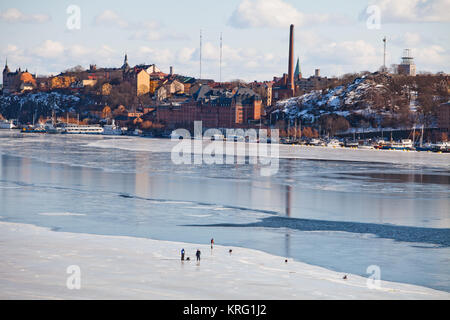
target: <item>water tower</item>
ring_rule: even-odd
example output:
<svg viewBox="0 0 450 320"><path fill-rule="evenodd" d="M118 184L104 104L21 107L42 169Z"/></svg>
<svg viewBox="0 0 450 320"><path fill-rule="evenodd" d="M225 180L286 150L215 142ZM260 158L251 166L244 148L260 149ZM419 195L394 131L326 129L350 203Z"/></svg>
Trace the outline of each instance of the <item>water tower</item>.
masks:
<svg viewBox="0 0 450 320"><path fill-rule="evenodd" d="M414 59L411 54L411 50L409 49L405 49L402 57L402 61L400 65L398 65L398 73L401 74L411 76L415 76L416 74L416 66L414 62Z"/></svg>

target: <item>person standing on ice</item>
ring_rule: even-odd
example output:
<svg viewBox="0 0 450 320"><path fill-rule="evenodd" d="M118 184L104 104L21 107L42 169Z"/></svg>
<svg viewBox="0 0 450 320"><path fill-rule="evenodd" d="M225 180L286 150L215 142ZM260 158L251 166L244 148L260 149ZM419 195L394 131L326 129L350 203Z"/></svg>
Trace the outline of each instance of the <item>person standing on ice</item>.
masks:
<svg viewBox="0 0 450 320"><path fill-rule="evenodd" d="M197 249L196 256L198 263L200 260L201 253L199 249Z"/></svg>
<svg viewBox="0 0 450 320"><path fill-rule="evenodd" d="M214 242L214 238L212 238L211 241L211 249L213 249Z"/></svg>
<svg viewBox="0 0 450 320"><path fill-rule="evenodd" d="M185 252L184 247L181 251L181 261L184 261L185 257Z"/></svg>

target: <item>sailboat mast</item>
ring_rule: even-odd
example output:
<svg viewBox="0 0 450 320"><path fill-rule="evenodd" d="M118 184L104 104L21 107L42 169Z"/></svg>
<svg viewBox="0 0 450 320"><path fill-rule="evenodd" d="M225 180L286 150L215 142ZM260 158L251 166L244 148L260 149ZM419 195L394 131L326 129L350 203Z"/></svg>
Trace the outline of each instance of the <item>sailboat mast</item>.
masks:
<svg viewBox="0 0 450 320"><path fill-rule="evenodd" d="M421 135L420 140L420 147L422 147L423 143L423 137L424 129L424 125L422 125Z"/></svg>

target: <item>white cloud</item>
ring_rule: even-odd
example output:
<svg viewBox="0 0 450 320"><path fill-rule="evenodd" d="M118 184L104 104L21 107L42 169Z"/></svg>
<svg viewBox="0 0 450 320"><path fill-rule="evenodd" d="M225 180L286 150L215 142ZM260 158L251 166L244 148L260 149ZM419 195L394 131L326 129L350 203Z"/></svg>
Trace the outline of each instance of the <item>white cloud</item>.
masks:
<svg viewBox="0 0 450 320"><path fill-rule="evenodd" d="M147 63L164 64L168 64L174 62L175 58L175 55L173 51L168 49L156 48L152 48L144 46L142 46L138 49L137 54L137 58L140 59L144 59Z"/></svg>
<svg viewBox="0 0 450 320"><path fill-rule="evenodd" d="M32 62L33 61L31 56L27 54L26 53L24 49L18 47L17 45L13 44L9 44L2 50L1 51L3 56L7 58L8 60L8 64L10 67L12 71L13 69L11 66L15 65L19 67L19 66L23 66L28 64Z"/></svg>
<svg viewBox="0 0 450 320"><path fill-rule="evenodd" d="M70 47L69 54L72 56L70 57L78 58L82 58L92 54L92 50L89 48L85 47L81 45L74 45Z"/></svg>
<svg viewBox="0 0 450 320"><path fill-rule="evenodd" d="M194 54L196 50L195 48L183 48L178 52L177 57L179 62L182 63L187 63L193 59Z"/></svg>
<svg viewBox="0 0 450 320"><path fill-rule="evenodd" d="M133 40L139 40L152 41L156 41L161 40L162 36L162 34L157 30L138 30L131 35L130 39Z"/></svg>
<svg viewBox="0 0 450 320"><path fill-rule="evenodd" d="M261 27L286 27L291 24L302 25L309 23L323 23L331 20L332 18L334 23L342 23L345 19L336 15L324 14L306 14L299 11L292 5L281 0L242 0L229 19L228 24L234 27L240 28Z"/></svg>
<svg viewBox="0 0 450 320"><path fill-rule="evenodd" d="M97 16L96 17L94 21L96 25L107 26L116 26L122 28L127 28L129 25L127 21L123 19L115 12L111 10L107 9Z"/></svg>
<svg viewBox="0 0 450 320"><path fill-rule="evenodd" d="M245 66L246 68L250 68L252 69L260 67L260 64L257 62L252 60L247 62L246 61Z"/></svg>
<svg viewBox="0 0 450 320"><path fill-rule="evenodd" d="M405 32L403 35L399 36L395 36L392 38L390 42L391 42L395 45L405 48L409 48L417 46L418 44L422 42L422 38L420 34L419 33L409 32Z"/></svg>
<svg viewBox="0 0 450 320"><path fill-rule="evenodd" d="M101 26L110 26L119 27L119 28L128 30L132 33L129 37L130 40L156 41L167 40L182 40L190 38L186 35L181 33L168 31L164 31L162 23L155 21L146 21L128 22L115 12L108 9L104 11L94 19L94 25Z"/></svg>
<svg viewBox="0 0 450 320"><path fill-rule="evenodd" d="M50 40L47 40L33 50L37 56L44 58L55 58L60 56L63 55L65 49L63 44L59 42Z"/></svg>
<svg viewBox="0 0 450 320"><path fill-rule="evenodd" d="M156 41L165 40L183 40L190 38L186 35L181 33L175 32L166 31L162 30L161 25L157 22L146 22L144 23L139 23L135 29L137 30L132 33L130 39L133 40Z"/></svg>
<svg viewBox="0 0 450 320"><path fill-rule="evenodd" d="M350 65L366 68L380 62L380 56L372 45L363 40L359 40L355 41L332 42L312 50L314 54L315 58L319 59L324 62L341 65Z"/></svg>
<svg viewBox="0 0 450 320"><path fill-rule="evenodd" d="M307 77L313 73L316 68L321 69L323 75L333 76L334 75L341 75L346 72L375 71L379 69L383 62L383 57L382 48L376 48L370 43L364 40L342 41L328 41L318 35L319 40L318 45L310 45L303 47L300 57L301 68L304 76Z"/></svg>
<svg viewBox="0 0 450 320"><path fill-rule="evenodd" d="M279 27L283 27L288 26L292 23L299 23L303 18L303 14L301 13L292 6L280 0L243 0L233 13L229 20L229 24L233 26L242 28L251 27L262 27L266 26Z"/></svg>
<svg viewBox="0 0 450 320"><path fill-rule="evenodd" d="M43 23L47 22L51 20L51 18L49 15L41 14L25 14L18 9L16 8L9 8L4 11L0 12L0 20L3 20L10 23L20 22L27 23Z"/></svg>
<svg viewBox="0 0 450 320"><path fill-rule="evenodd" d="M414 57L417 68L420 71L443 71L447 72L450 68L449 62L450 60L450 55L449 51L438 45L430 45L432 46L421 48L413 48L411 51L411 55Z"/></svg>
<svg viewBox="0 0 450 320"><path fill-rule="evenodd" d="M423 22L450 22L450 0L373 0L368 4L378 6L381 11L381 23L400 23ZM368 18L367 17L366 9L360 15L362 19Z"/></svg>

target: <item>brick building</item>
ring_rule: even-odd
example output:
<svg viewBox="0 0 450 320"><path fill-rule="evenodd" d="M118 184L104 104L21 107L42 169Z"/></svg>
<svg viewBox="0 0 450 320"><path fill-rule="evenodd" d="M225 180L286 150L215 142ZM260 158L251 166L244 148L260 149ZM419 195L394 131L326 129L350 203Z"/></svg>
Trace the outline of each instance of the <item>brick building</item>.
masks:
<svg viewBox="0 0 450 320"><path fill-rule="evenodd" d="M237 127L261 120L262 101L259 95L247 88L240 88L234 93L230 91L221 89L214 89L203 84L193 97L182 102L161 104L156 108L156 120L164 124L169 128L173 129L179 126L188 126L192 125L194 121L202 121L205 128L230 128Z"/></svg>
<svg viewBox="0 0 450 320"><path fill-rule="evenodd" d="M446 102L448 103L441 104L438 109L438 116L437 114L438 122L438 127L442 133L447 133L447 135L450 134L450 102Z"/></svg>

